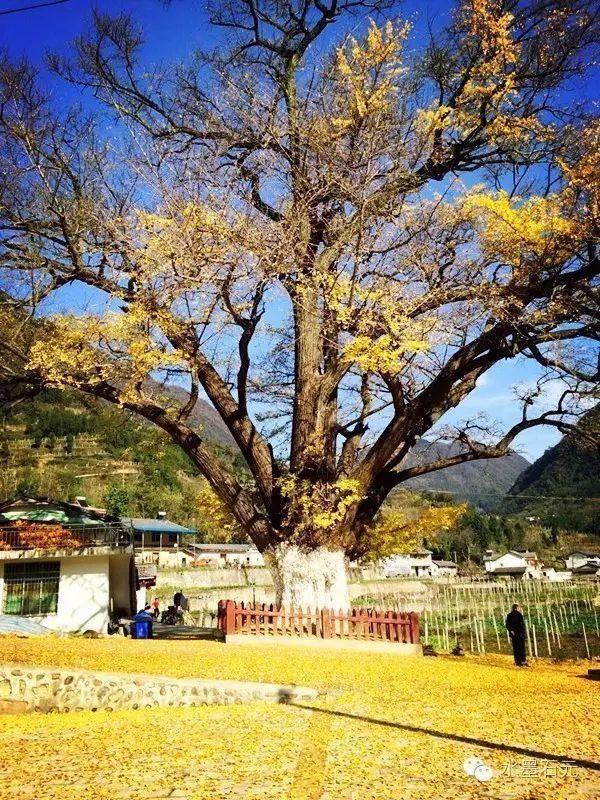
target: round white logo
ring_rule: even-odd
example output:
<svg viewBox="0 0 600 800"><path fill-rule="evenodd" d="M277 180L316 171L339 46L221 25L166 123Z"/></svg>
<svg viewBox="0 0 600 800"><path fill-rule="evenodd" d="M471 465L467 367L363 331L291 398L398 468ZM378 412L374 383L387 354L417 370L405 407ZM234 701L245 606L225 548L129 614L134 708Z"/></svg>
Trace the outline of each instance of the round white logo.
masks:
<svg viewBox="0 0 600 800"><path fill-rule="evenodd" d="M480 782L488 782L493 776L493 769L481 759L477 757L470 757L464 761L463 767L466 774L473 777Z"/></svg>

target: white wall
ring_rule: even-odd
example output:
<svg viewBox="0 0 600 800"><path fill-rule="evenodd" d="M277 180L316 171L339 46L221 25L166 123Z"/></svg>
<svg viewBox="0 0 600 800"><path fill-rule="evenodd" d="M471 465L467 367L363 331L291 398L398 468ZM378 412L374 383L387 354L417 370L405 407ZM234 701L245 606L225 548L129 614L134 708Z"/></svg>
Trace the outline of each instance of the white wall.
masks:
<svg viewBox="0 0 600 800"><path fill-rule="evenodd" d="M526 567L526 561L521 557L512 553L507 553L492 561L484 561L486 571L492 572L499 568Z"/></svg>
<svg viewBox="0 0 600 800"><path fill-rule="evenodd" d="M109 555L96 556L66 557L60 559L60 575L57 613L52 614L33 616L27 618L39 623L52 630L68 632L83 632L90 630L100 633L106 633L109 620ZM0 605L3 601L4 577L4 567L0 565L1 572L0 583Z"/></svg>
<svg viewBox="0 0 600 800"><path fill-rule="evenodd" d="M265 566L265 561L263 555L257 550L250 550L243 553L227 553L225 560L227 564L236 564L260 567Z"/></svg>
<svg viewBox="0 0 600 800"><path fill-rule="evenodd" d="M59 588L58 611L54 616L49 615L47 622L40 620L41 624L46 624L50 627L66 631L80 631L92 630L101 633L105 633L109 622L109 555L66 558L61 559L61 568Z"/></svg>
<svg viewBox="0 0 600 800"><path fill-rule="evenodd" d="M566 560L566 565L567 569L573 569L583 565L590 561L597 564L600 564L600 557L596 556L588 556L578 553L576 553L569 556Z"/></svg>

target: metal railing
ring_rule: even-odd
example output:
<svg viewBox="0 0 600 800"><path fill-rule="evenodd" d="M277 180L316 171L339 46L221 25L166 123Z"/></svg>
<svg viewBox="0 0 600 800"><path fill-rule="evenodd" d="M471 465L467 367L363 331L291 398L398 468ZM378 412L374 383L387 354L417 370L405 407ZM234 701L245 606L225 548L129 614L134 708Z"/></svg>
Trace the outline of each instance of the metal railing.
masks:
<svg viewBox="0 0 600 800"><path fill-rule="evenodd" d="M118 523L110 523L95 525L61 525L32 522L25 527L18 525L0 526L0 551L13 550L30 550L35 549L52 550L75 549L93 547L125 548L132 544L132 536L130 531Z"/></svg>

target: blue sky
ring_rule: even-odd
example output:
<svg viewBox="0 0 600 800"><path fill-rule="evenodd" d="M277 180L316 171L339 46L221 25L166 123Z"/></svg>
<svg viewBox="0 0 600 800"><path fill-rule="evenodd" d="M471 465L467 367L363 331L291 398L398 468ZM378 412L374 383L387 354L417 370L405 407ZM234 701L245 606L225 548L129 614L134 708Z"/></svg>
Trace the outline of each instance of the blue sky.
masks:
<svg viewBox="0 0 600 800"><path fill-rule="evenodd" d="M216 34L208 25L203 3L176 0L167 7L157 0L99 0L95 5L101 12L116 13L129 10L142 25L146 33L145 58L149 63L183 58L196 47L207 48L216 41ZM72 39L90 27L92 5L87 0L70 0L64 4L0 17L0 49L6 49L13 56L25 55L35 62L42 63L45 51L67 53ZM443 420L448 423L483 412L507 425L518 420L519 410L511 391L511 384L533 384L537 373L529 362L514 360L498 365L483 378L475 392L457 409ZM403 16L412 20L414 27L412 41L418 46L428 18L433 19L435 25L443 25L448 19L449 2L415 2L405 2L399 9ZM559 436L552 428L538 428L521 436L516 442L517 450L530 459L534 459L558 440ZM60 298L60 305L80 305L92 298L79 288L72 289ZM77 101L79 90L54 84L58 96ZM0 11L28 4L36 0L0 0Z"/></svg>

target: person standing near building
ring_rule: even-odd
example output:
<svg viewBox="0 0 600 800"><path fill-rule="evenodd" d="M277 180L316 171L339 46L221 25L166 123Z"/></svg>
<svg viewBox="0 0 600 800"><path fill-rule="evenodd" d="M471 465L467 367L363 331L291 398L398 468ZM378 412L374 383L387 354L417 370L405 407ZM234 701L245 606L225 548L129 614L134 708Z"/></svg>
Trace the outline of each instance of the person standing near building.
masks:
<svg viewBox="0 0 600 800"><path fill-rule="evenodd" d="M156 619L159 617L160 611L160 603L159 598L155 597L154 598L151 605L152 605L152 610L154 618Z"/></svg>
<svg viewBox="0 0 600 800"><path fill-rule="evenodd" d="M524 618L519 605L515 603L512 605L512 609L506 618L506 628L509 634L513 650L514 659L516 666L527 666L525 647L525 639L526 635Z"/></svg>

